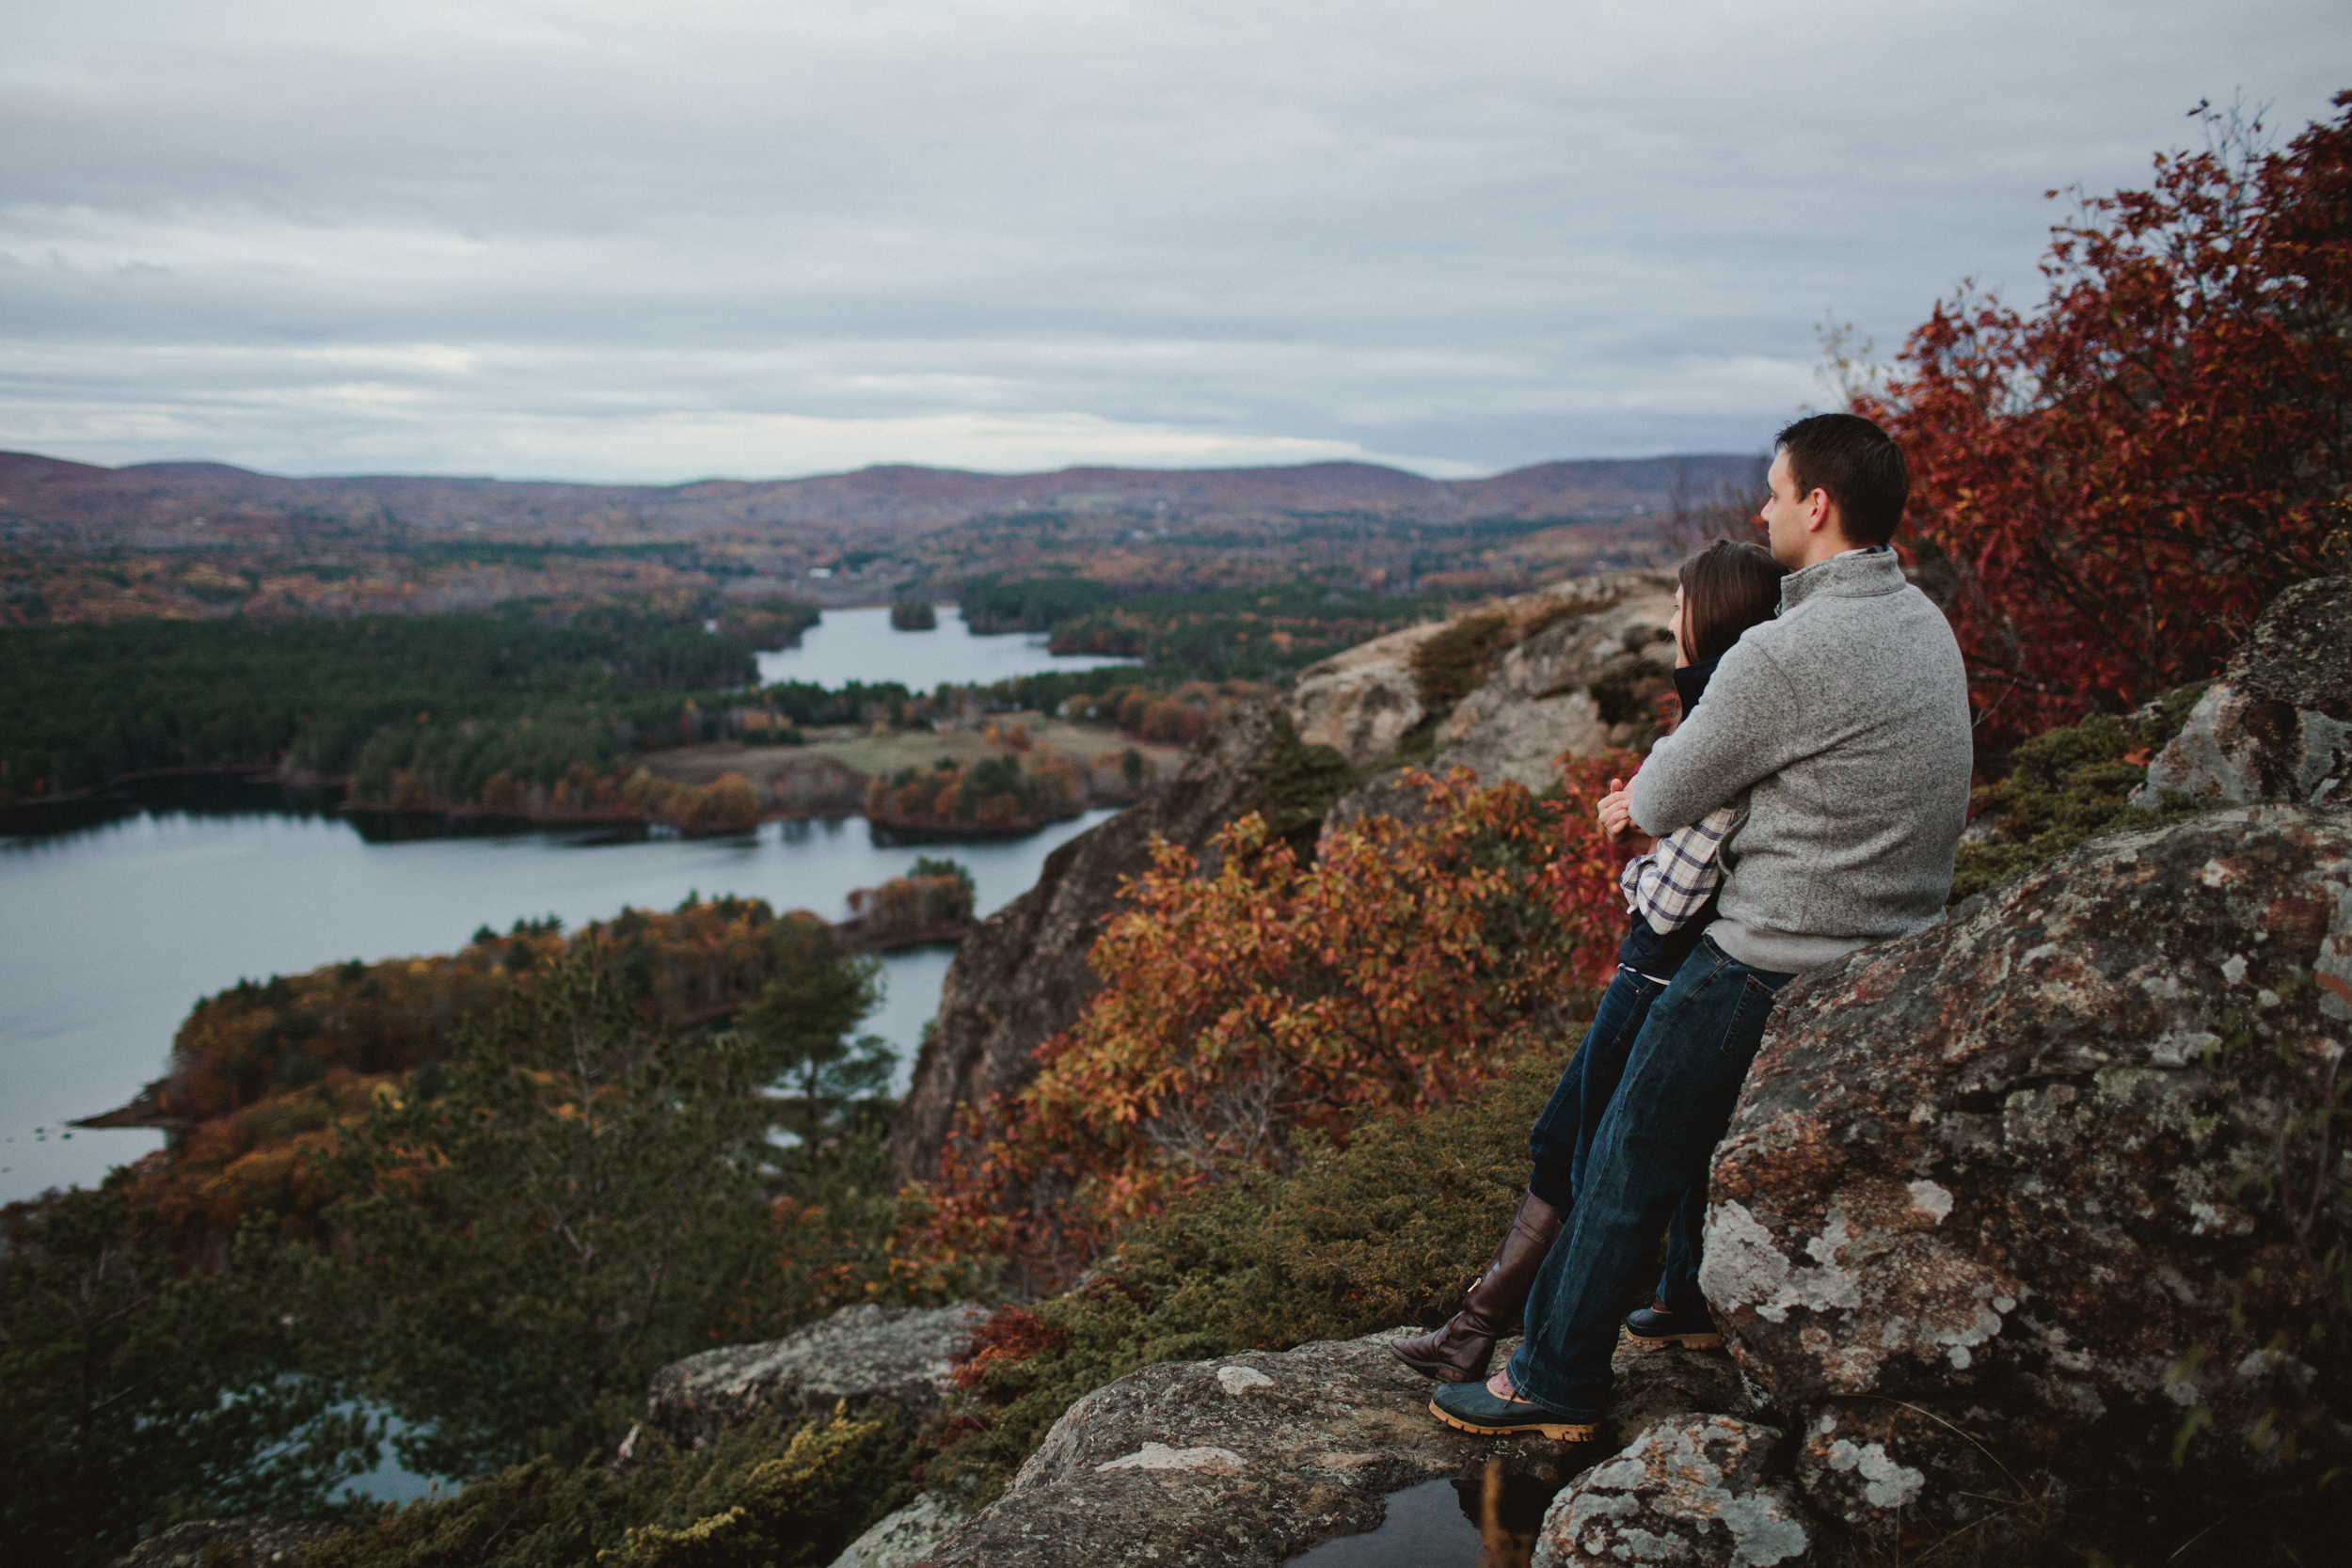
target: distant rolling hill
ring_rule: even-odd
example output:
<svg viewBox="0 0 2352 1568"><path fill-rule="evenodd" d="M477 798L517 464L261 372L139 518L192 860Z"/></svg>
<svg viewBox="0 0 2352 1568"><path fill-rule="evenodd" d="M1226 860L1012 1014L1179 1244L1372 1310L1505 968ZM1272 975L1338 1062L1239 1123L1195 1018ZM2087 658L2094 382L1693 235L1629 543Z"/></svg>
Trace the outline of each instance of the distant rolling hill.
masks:
<svg viewBox="0 0 2352 1568"><path fill-rule="evenodd" d="M1729 454L1550 462L1480 480L1437 481L1376 464L1343 463L1222 469L1069 468L1050 473L1002 475L907 466L876 467L838 475L775 481L708 480L675 485L607 485L401 475L286 479L210 462L169 462L109 468L24 453L0 452L0 538L76 547L162 547L207 541L287 545L356 534L382 539L458 533L522 541L608 542L828 535L901 542L995 515L1109 514L1208 522L1354 514L1442 525L1482 518L1617 520L1666 509L1677 485L1699 497L1753 477L1755 458Z"/></svg>

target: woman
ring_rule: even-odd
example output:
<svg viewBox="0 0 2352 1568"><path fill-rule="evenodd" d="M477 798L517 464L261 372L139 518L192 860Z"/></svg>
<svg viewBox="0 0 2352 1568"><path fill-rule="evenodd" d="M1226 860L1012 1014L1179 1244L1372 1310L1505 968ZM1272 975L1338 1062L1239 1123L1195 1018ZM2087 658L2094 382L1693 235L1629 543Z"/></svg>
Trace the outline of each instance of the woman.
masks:
<svg viewBox="0 0 2352 1568"><path fill-rule="evenodd" d="M1448 1383L1485 1378L1498 1337L1518 1331L1528 1292L1548 1250L1565 1224L1588 1149L1646 1016L1715 914L1716 893L1722 879L1718 851L1745 812L1731 804L1665 839L1624 867L1620 881L1632 917L1618 951L1619 965L1588 1030L1530 1135L1531 1178L1518 1212L1484 1274L1472 1283L1458 1312L1438 1330L1391 1343L1394 1354L1417 1370ZM1744 630L1773 616L1786 571L1760 545L1719 541L1681 563L1671 631L1677 645L1675 680L1685 715L1697 704L1717 663ZM1694 1275L1704 1191L1687 1193L1669 1239L1668 1281ZM1679 1306L1697 1332L1677 1334L1663 1287L1645 1323L1665 1340L1693 1346L1716 1342L1703 1313ZM1599 806L1602 825L1613 839L1630 829L1620 780Z"/></svg>

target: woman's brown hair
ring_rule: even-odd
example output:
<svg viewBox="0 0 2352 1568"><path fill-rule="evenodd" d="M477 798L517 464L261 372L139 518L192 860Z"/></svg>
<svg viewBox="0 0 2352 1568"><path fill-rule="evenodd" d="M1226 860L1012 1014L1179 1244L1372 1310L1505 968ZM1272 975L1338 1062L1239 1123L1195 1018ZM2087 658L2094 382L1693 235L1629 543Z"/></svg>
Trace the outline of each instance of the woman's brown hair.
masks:
<svg viewBox="0 0 2352 1568"><path fill-rule="evenodd" d="M1777 608L1786 569L1764 547L1752 543L1720 540L1683 561L1677 576L1682 592L1682 649L1690 662L1696 665L1724 656L1746 629L1772 618Z"/></svg>

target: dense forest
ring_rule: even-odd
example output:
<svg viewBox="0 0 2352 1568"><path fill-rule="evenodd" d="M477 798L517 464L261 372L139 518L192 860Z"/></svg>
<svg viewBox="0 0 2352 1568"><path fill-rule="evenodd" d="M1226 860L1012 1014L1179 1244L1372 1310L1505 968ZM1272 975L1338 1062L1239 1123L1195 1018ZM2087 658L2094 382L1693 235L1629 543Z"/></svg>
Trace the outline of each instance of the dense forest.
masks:
<svg viewBox="0 0 2352 1568"><path fill-rule="evenodd" d="M959 597L959 609L967 626L977 634L1041 633L1110 602L1114 593L1105 583L1072 576L1009 580L993 575L967 580Z"/></svg>
<svg viewBox="0 0 2352 1568"><path fill-rule="evenodd" d="M876 723L918 727L967 710L1075 711L1152 740L1189 741L1220 698L1255 689L1238 676L1274 677L1353 642L1442 610L1440 602L1352 597L1312 584L1278 590L1161 595L1062 622L1057 649L1144 657L1144 668L1096 667L917 692L896 681L821 686L791 680L757 689L754 650L812 625L816 610L783 599L727 609L715 625L620 602L571 607L557 625L541 606L513 605L495 612L328 620L132 621L103 625L0 628L0 803L68 797L151 772L275 768L292 779L348 780L354 805L543 816L636 810L622 798L640 752L723 739L798 745L805 728ZM1136 692L1158 705L1149 724ZM1012 604L1034 584L1006 584Z"/></svg>
<svg viewBox="0 0 2352 1568"><path fill-rule="evenodd" d="M331 776L353 772L367 743L387 726L474 725L539 717L549 731L501 765L559 775L574 761L612 755L632 728L676 722L681 692L746 686L757 679L752 648L743 641L609 605L575 615L567 625L539 625L526 606L502 613L336 620L149 622L0 629L0 800L55 797L148 770L280 764Z"/></svg>
<svg viewBox="0 0 2352 1568"><path fill-rule="evenodd" d="M1405 626L1443 617L1460 602L1439 595L1390 596L1345 591L1320 582L1301 581L1287 584L1141 595L1055 622L1051 645L1056 654L1101 654L1141 658L1150 669L1177 668L1192 678L1273 678Z"/></svg>

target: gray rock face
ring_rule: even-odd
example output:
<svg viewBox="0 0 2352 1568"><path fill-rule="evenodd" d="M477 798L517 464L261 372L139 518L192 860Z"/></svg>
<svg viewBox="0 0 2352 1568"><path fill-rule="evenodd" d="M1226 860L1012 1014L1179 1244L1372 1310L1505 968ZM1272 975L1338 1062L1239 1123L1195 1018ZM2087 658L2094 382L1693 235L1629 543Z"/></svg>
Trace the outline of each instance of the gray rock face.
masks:
<svg viewBox="0 0 2352 1568"><path fill-rule="evenodd" d="M650 1386L645 1423L681 1449L698 1447L728 1427L747 1422L771 1407L790 1418L827 1411L846 1400L853 1411L880 1403L896 1405L916 1422L936 1409L949 1383L951 1357L961 1352L987 1310L962 1305L933 1309L890 1308L866 1304L845 1308L781 1340L708 1351L663 1368Z"/></svg>
<svg viewBox="0 0 2352 1568"><path fill-rule="evenodd" d="M2327 1103L2352 1022L2352 812L2270 805L2099 838L1959 910L1941 927L1809 973L1785 990L1713 1169L1702 1283L1750 1384L1803 1437L1795 1473L1816 1505L1864 1528L1959 1523L2025 1487L2106 1497L2147 1514L2226 1495L2281 1461L2280 1432L2299 1423L2305 1448L2344 1428L2343 1371L2302 1360L2321 1288L2312 1261L2352 1235L2352 1152L2297 1130L2295 1118ZM2193 1408L2206 1424L2185 1471L2170 1467L2172 1442ZM2299 1194L2292 1214L2261 1182Z"/></svg>
<svg viewBox="0 0 2352 1568"><path fill-rule="evenodd" d="M926 1560L935 1568L1039 1568L1151 1561L1173 1568L1274 1564L1319 1541L1375 1528L1384 1517L1383 1496L1441 1477L1475 1481L1498 1458L1510 1477L1549 1488L1597 1458L1591 1445L1566 1445L1531 1438L1484 1440L1447 1428L1427 1412L1432 1385L1395 1362L1385 1347L1394 1330L1361 1338L1144 1369L1094 1392L1069 1409L1001 1498L950 1533ZM1654 1421L1695 1400L1730 1404L1738 1397L1730 1367L1721 1356L1672 1353L1627 1360L1615 1418Z"/></svg>
<svg viewBox="0 0 2352 1568"><path fill-rule="evenodd" d="M1404 736L1426 717L1410 668L1412 652L1444 628L1440 622L1406 629L1344 651L1302 671L1288 698L1294 723L1303 743L1332 747L1353 767L1362 767L1393 754Z"/></svg>
<svg viewBox="0 0 2352 1568"><path fill-rule="evenodd" d="M1624 571L1576 579L1497 606L1527 630L1499 659L1484 682L1439 720L1433 771L1466 766L1488 784L1508 778L1535 788L1552 781L1553 760L1565 751L1586 755L1633 733L1625 721L1648 716L1657 696L1670 689L1674 653L1665 626L1672 612L1674 579L1671 573ZM1302 673L1287 701L1301 739L1337 749L1354 768L1368 767L1392 754L1405 736L1426 718L1412 668L1414 653L1442 627L1412 627L1346 651ZM1331 816L1341 822L1371 811L1412 813L1418 798L1402 799L1385 774L1341 800Z"/></svg>
<svg viewBox="0 0 2352 1568"><path fill-rule="evenodd" d="M334 1525L247 1516L225 1519L190 1521L158 1531L114 1563L114 1568L294 1568L310 1549L334 1531Z"/></svg>
<svg viewBox="0 0 2352 1568"><path fill-rule="evenodd" d="M1671 691L1675 649L1666 625L1673 612L1673 578L1664 575L1619 573L1586 582L1613 589L1616 601L1592 612L1572 615L1528 637L1502 656L1485 684L1459 703L1439 727L1440 745L1430 765L1436 773L1465 766L1489 785L1506 779L1538 789L1557 779L1555 759L1565 752L1585 756L1628 740L1654 715L1656 699Z"/></svg>
<svg viewBox="0 0 2352 1568"><path fill-rule="evenodd" d="M2335 578L2299 583L2279 594L2218 679L2205 691L2181 732L2152 763L2141 799L2153 799L2168 791L2240 802L2299 801L2344 803L2352 800L2352 578Z"/></svg>
<svg viewBox="0 0 2352 1568"><path fill-rule="evenodd" d="M1176 779L1149 799L1058 847L1046 861L1036 886L964 935L943 985L936 1030L920 1053L892 1130L892 1150L901 1171L923 1180L934 1175L959 1106L1016 1090L1035 1074L1034 1048L1073 1022L1101 984L1086 960L1104 924L1120 907L1120 881L1149 870L1149 844L1155 835L1199 852L1219 828L1246 813L1257 797L1256 772L1275 740L1272 716L1262 709L1233 714L1214 727L1188 755Z"/></svg>
<svg viewBox="0 0 2352 1568"><path fill-rule="evenodd" d="M829 1568L908 1568L925 1559L946 1535L962 1517L936 1494L926 1493L872 1526L835 1559Z"/></svg>
<svg viewBox="0 0 2352 1568"><path fill-rule="evenodd" d="M1619 1453L1580 1476L1554 1499L1536 1540L1532 1568L1616 1567L1627 1562L1703 1568L1735 1564L1746 1568L1803 1561L1812 1544L1804 1510L1784 1485L1768 1478L1767 1465L1783 1435L1776 1430L1722 1414L1660 1423L1647 1429Z"/></svg>

